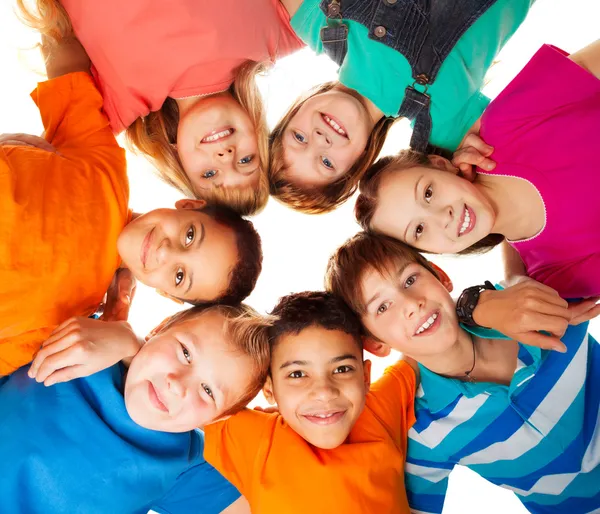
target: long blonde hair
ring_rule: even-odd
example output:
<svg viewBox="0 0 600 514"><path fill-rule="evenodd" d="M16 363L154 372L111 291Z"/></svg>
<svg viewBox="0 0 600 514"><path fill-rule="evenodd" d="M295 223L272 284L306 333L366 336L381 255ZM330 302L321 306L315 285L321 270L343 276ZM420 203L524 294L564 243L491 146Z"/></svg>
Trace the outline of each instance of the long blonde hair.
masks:
<svg viewBox="0 0 600 514"><path fill-rule="evenodd" d="M149 113L146 117L137 119L126 129L126 134L128 145L132 151L142 154L152 162L163 180L189 197L195 197L226 205L242 215L255 214L264 208L268 199L268 178L266 172L268 160L268 132L262 99L255 80L256 76L265 69L265 64L253 61L247 61L235 70L235 80L229 91L249 115L257 134L259 169L260 176L258 188L214 188L200 192L195 190L181 163L175 146L179 119L179 113L176 101L171 98L167 98L160 110Z"/></svg>
<svg viewBox="0 0 600 514"><path fill-rule="evenodd" d="M32 0L32 6L25 5L25 0L16 0L16 14L24 24L38 31L43 35L57 42L66 37L73 35L72 25L68 14L58 0Z"/></svg>

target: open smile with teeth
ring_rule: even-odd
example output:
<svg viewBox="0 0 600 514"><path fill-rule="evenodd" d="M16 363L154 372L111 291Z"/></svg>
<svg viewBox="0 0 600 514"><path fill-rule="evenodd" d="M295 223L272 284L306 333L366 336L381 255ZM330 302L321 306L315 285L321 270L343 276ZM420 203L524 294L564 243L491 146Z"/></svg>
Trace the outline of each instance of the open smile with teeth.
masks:
<svg viewBox="0 0 600 514"><path fill-rule="evenodd" d="M203 143L212 143L220 140L230 136L234 133L234 128L229 128L211 134L205 137L200 141Z"/></svg>
<svg viewBox="0 0 600 514"><path fill-rule="evenodd" d="M415 334L418 335L428 330L434 323L437 319L439 315L437 312L431 315L416 331Z"/></svg>
<svg viewBox="0 0 600 514"><path fill-rule="evenodd" d="M463 215L463 223L459 226L458 235L459 237L471 231L473 227L472 223L473 220L470 214L469 208L465 205Z"/></svg>
<svg viewBox="0 0 600 514"><path fill-rule="evenodd" d="M344 416L346 411L332 411L326 412L309 414L305 414L302 416L309 421L315 424L320 425L328 425L336 423L341 420Z"/></svg>
<svg viewBox="0 0 600 514"><path fill-rule="evenodd" d="M347 134L343 127L335 120L333 119L329 116L325 114L321 115L326 124L327 123L335 132L346 138L348 138Z"/></svg>

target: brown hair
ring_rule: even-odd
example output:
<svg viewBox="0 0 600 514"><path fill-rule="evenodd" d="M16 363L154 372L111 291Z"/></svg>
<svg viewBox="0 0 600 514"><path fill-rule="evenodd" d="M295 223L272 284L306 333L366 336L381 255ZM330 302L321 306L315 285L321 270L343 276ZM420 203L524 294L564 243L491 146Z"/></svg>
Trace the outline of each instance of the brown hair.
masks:
<svg viewBox="0 0 600 514"><path fill-rule="evenodd" d="M356 200L354 211L358 223L364 230L371 231L375 230L372 226L372 220L376 210L378 201L378 194L381 180L387 172L400 172L414 167L421 166L438 169L431 165L428 155L411 150L403 150L395 156L387 156L380 159L366 171L359 184L359 195ZM502 242L505 238L500 234L491 233L469 247L459 252L459 255L478 254L487 252Z"/></svg>
<svg viewBox="0 0 600 514"><path fill-rule="evenodd" d="M259 393L265 382L269 371L270 361L270 349L268 335L268 329L271 324L271 318L259 314L252 308L244 304L240 304L233 306L216 305L208 306L198 306L179 312L168 318L150 334L152 338L168 329L185 321L196 318L209 311L216 310L225 317L223 330L234 349L252 358L253 364L252 382L242 396L230 407L224 412L219 414L219 418L232 415L241 410Z"/></svg>
<svg viewBox="0 0 600 514"><path fill-rule="evenodd" d="M372 164L379 154L382 148L389 129L395 120L391 118L383 118L377 122L368 139L365 150L354 164L344 175L333 182L324 186L303 186L292 183L285 178L287 167L284 157L283 137L291 120L298 112L304 103L313 96L327 92L338 86L339 82L328 82L314 88L305 95L299 97L271 132L269 143L270 147L269 177L270 183L270 191L274 198L296 210L309 214L318 214L328 212L341 205L355 192L359 180L367 168Z"/></svg>
<svg viewBox="0 0 600 514"><path fill-rule="evenodd" d="M409 262L414 262L423 266L437 277L437 274L426 259L414 249L395 239L384 235L365 232L359 232L338 248L328 261L325 278L325 286L327 290L343 299L355 313L362 317L366 311L366 306L363 299L361 283L365 272L374 270L383 275L388 274L388 267L393 264Z"/></svg>
<svg viewBox="0 0 600 514"><path fill-rule="evenodd" d="M56 42L66 37L73 35L72 25L69 17L66 11L58 0L35 0L33 6L27 6L24 0L16 0L17 15L24 24L38 31L43 35Z"/></svg>
<svg viewBox="0 0 600 514"><path fill-rule="evenodd" d="M222 187L203 190L195 190L181 163L176 147L179 118L179 111L176 101L171 98L167 98L159 111L151 112L145 117L136 119L126 130L127 144L132 151L143 154L155 167L163 180L189 197L203 198L208 201L226 205L242 215L255 214L264 208L268 199L268 178L265 172L268 162L268 133L262 99L255 80L256 75L265 69L265 64L253 61L247 61L235 70L235 79L229 91L233 97L244 109L248 114L256 131L258 148L259 174L259 183L256 189L251 187L239 188L228 188Z"/></svg>

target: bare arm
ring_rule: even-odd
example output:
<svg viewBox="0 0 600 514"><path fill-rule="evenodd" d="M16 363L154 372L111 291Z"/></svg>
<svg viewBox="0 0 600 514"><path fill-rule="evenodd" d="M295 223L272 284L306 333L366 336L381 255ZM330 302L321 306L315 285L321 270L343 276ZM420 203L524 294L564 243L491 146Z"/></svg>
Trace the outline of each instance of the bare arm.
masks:
<svg viewBox="0 0 600 514"><path fill-rule="evenodd" d="M570 56L571 59L582 67L586 69L591 73L598 78L600 78L600 40L599 40L576 52Z"/></svg>
<svg viewBox="0 0 600 514"><path fill-rule="evenodd" d="M242 495L241 497L224 510L223 510L221 514L251 514L250 506L248 502Z"/></svg>
<svg viewBox="0 0 600 514"><path fill-rule="evenodd" d="M89 72L90 68L90 60L79 40L74 37L66 37L57 42L43 35L41 49L45 62L47 75L49 79L56 78L69 73L80 72Z"/></svg>
<svg viewBox="0 0 600 514"><path fill-rule="evenodd" d="M519 254L511 245L504 241L502 244L502 255L505 279L508 283L512 284L518 277L526 276L526 268Z"/></svg>

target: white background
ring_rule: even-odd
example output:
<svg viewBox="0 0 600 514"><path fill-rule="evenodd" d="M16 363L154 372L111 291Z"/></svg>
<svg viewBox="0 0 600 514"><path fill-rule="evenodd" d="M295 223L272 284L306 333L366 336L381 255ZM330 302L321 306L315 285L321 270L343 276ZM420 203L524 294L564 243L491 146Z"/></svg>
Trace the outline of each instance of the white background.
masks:
<svg viewBox="0 0 600 514"><path fill-rule="evenodd" d="M323 275L328 257L337 247L358 230L352 214L352 200L335 212L320 216L308 216L294 212L271 200L266 209L253 220L263 239L264 261L263 272L248 303L261 312L270 310L280 296L293 292L323 288ZM600 6L596 0L538 0L528 18L500 55L497 63L489 73L486 93L492 98L513 78L542 43L550 43L572 52L599 38ZM42 69L37 53L29 50L36 42L36 35L22 27L12 14L12 0L0 0L0 132L16 132L41 133L42 128L37 109L27 95L44 76L34 71ZM316 57L307 49L281 61L260 82L267 102L269 122L272 127L300 92L318 83L335 78L335 66L325 57ZM511 492L493 486L468 469L458 468L452 474L444 513L475 513L498 514L527 512ZM128 154L131 189L131 207L138 212L171 205L181 196L153 176L152 167L141 158ZM444 268L453 280L457 293L467 286L481 283L486 280L498 281L502 279L499 255L494 251L485 256L473 257L441 257L432 259ZM138 333L145 334L162 319L182 307L159 296L139 283L130 320ZM394 127L382 154L390 154L408 146L410 134L407 123L400 122ZM394 357L374 362L372 378L377 378ZM599 332L597 323L592 332ZM265 403L260 397L256 403Z"/></svg>

